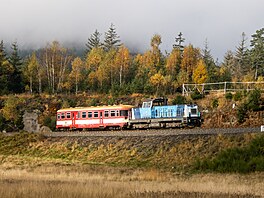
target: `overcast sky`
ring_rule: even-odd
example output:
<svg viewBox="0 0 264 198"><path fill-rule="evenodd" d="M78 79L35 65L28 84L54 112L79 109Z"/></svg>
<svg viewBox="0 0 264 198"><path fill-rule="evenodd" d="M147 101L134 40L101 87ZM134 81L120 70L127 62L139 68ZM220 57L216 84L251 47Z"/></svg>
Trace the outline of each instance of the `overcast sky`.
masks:
<svg viewBox="0 0 264 198"><path fill-rule="evenodd" d="M162 38L161 50L170 51L175 41L175 38L181 31L186 39L185 44L191 43L196 47L203 48L206 38L214 58L222 59L227 50L234 50L241 40L241 35L244 31L248 39L248 45L252 34L264 27L264 0L158 0L0 0L0 39L7 43L17 41L20 49L31 46L38 47L44 47L47 42L51 42L57 40L62 43L67 42L78 42L84 45L91 34L97 29L102 34L101 39L103 40L104 33L109 29L111 22L115 25L118 34L121 40L127 47L139 50L142 52L150 48L150 39L155 34L160 34Z"/></svg>

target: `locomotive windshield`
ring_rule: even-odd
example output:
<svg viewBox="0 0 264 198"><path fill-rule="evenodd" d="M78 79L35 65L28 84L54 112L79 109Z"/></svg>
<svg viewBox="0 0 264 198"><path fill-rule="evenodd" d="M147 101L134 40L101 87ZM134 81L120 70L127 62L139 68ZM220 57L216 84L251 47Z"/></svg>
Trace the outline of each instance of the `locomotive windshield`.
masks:
<svg viewBox="0 0 264 198"><path fill-rule="evenodd" d="M194 115L195 114L196 116L197 112L197 109L193 108L191 110L191 114Z"/></svg>

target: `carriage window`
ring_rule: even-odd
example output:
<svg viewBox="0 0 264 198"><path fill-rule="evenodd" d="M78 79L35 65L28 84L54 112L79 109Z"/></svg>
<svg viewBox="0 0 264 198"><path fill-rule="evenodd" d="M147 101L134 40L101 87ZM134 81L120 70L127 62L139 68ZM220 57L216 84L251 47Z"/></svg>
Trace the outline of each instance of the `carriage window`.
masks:
<svg viewBox="0 0 264 198"><path fill-rule="evenodd" d="M116 112L112 110L111 113L111 117L114 117L116 113Z"/></svg>
<svg viewBox="0 0 264 198"><path fill-rule="evenodd" d="M59 120L61 116L60 114L57 114L57 119Z"/></svg>
<svg viewBox="0 0 264 198"><path fill-rule="evenodd" d="M119 116L119 110L116 111L116 116Z"/></svg>
<svg viewBox="0 0 264 198"><path fill-rule="evenodd" d="M78 118L82 117L80 116L80 112L78 112L77 117Z"/></svg>
<svg viewBox="0 0 264 198"><path fill-rule="evenodd" d="M94 117L97 118L98 118L98 112L94 112Z"/></svg>
<svg viewBox="0 0 264 198"><path fill-rule="evenodd" d="M69 112L66 113L66 118L71 118L71 113Z"/></svg>
<svg viewBox="0 0 264 198"><path fill-rule="evenodd" d="M104 113L104 117L108 117L109 115L109 111L105 111Z"/></svg>
<svg viewBox="0 0 264 198"><path fill-rule="evenodd" d="M92 112L88 112L88 118L92 118Z"/></svg>
<svg viewBox="0 0 264 198"><path fill-rule="evenodd" d="M86 112L82 112L82 118L86 118Z"/></svg>
<svg viewBox="0 0 264 198"><path fill-rule="evenodd" d="M128 110L121 110L120 112L120 116L128 116Z"/></svg>
<svg viewBox="0 0 264 198"><path fill-rule="evenodd" d="M61 119L64 119L65 118L65 114L63 112L61 115Z"/></svg>

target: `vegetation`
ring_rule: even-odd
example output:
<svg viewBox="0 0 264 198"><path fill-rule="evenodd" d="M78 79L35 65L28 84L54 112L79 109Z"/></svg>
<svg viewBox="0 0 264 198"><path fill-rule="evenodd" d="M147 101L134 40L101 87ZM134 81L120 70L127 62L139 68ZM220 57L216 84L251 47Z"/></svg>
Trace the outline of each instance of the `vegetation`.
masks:
<svg viewBox="0 0 264 198"><path fill-rule="evenodd" d="M263 159L264 152L263 147L264 149L264 137L263 135L259 137L258 137L250 142L250 144L246 146L241 148L237 148L237 147L221 151L215 158L202 160L202 161L198 160L195 169L204 171L206 170L211 171L215 171L223 173L226 172L231 172L246 173L260 171L264 171L264 157Z"/></svg>
<svg viewBox="0 0 264 198"><path fill-rule="evenodd" d="M0 156L19 156L26 160L20 163L25 163L32 158L40 158L43 160L59 161L71 164L75 163L90 164L104 164L109 166L143 168L151 169L156 168L166 171L179 172L177 171L207 170L225 172L252 172L264 170L263 156L264 136L251 134L228 136L220 135L216 136L172 137L161 137L158 139L155 137L118 137L120 138L111 137L107 138L103 137L92 137L47 138L39 134L18 133L20 134L9 136L1 134L0 147Z"/></svg>
<svg viewBox="0 0 264 198"><path fill-rule="evenodd" d="M246 36L243 32L241 41L236 48L235 52L228 51L224 58L223 63L217 63L212 56L206 40L204 49L200 49L191 44L184 45L185 38L181 32L176 36L172 51L165 54L161 53L160 46L162 43L162 36L156 33L150 40L150 49L141 54L132 53L121 41L114 24L112 23L101 42L101 33L97 30L89 37L86 46L87 48L84 56L77 56L72 49L68 49L62 46L59 42L55 41L48 43L45 47L31 53L24 57L21 57L17 42L12 43L11 52L7 54L3 40L0 44L0 95L18 93L40 94L44 92L49 94L66 93L87 93L91 94L106 93L112 93L116 94L121 92L124 94L141 93L146 94L158 94L162 95L173 94L180 90L183 83L197 83L227 81L250 81L263 79L264 36L264 28L257 30L250 41L250 48L246 47Z"/></svg>

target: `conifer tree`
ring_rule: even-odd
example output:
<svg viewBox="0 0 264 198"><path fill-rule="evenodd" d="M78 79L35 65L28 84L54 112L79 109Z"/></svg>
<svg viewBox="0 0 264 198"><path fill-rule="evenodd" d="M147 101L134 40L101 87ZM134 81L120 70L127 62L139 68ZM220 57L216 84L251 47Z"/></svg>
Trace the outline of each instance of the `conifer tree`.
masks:
<svg viewBox="0 0 264 198"><path fill-rule="evenodd" d="M256 81L259 76L263 76L264 74L264 28L261 29L256 31L256 33L252 35L251 45L250 45L252 48L250 52L251 54L252 59L251 62L253 68L255 72L255 79Z"/></svg>
<svg viewBox="0 0 264 198"><path fill-rule="evenodd" d="M7 55L5 51L3 39L0 43L0 94L8 93L8 82L10 78L10 76L13 72L13 68L10 64L8 60Z"/></svg>
<svg viewBox="0 0 264 198"><path fill-rule="evenodd" d="M120 42L119 37L116 32L116 29L112 23L108 31L106 33L105 31L105 36L104 43L103 43L105 51L109 51L113 48L117 48L121 46L121 40Z"/></svg>
<svg viewBox="0 0 264 198"><path fill-rule="evenodd" d="M250 71L250 68L248 66L248 57L246 43L246 36L244 32L242 34L242 38L240 43L238 47L236 47L235 57L236 63L236 75L240 77L241 78L245 75Z"/></svg>
<svg viewBox="0 0 264 198"><path fill-rule="evenodd" d="M9 58L9 61L12 66L14 70L14 71L11 76L9 80L8 86L10 91L14 92L15 93L22 93L23 91L22 73L22 63L23 65L22 59L19 55L18 51L18 47L17 42L13 42L11 47L12 51L12 52Z"/></svg>
<svg viewBox="0 0 264 198"><path fill-rule="evenodd" d="M183 35L181 31L178 35L179 36L175 38L175 40L176 44L173 44L173 48L176 48L181 50L179 51L183 52L184 48L184 45L183 44L185 40L182 35Z"/></svg>
<svg viewBox="0 0 264 198"><path fill-rule="evenodd" d="M101 46L103 44L100 42L100 38L101 34L98 32L97 28L93 34L92 33L86 44L87 49L86 49L85 53L86 51L86 55L93 49L91 48L96 48Z"/></svg>
<svg viewBox="0 0 264 198"><path fill-rule="evenodd" d="M204 62L206 66L206 69L208 73L207 82L213 82L218 81L216 74L216 65L212 55L211 54L211 50L209 48L207 38L205 41L205 45L203 50L202 51L202 57Z"/></svg>

